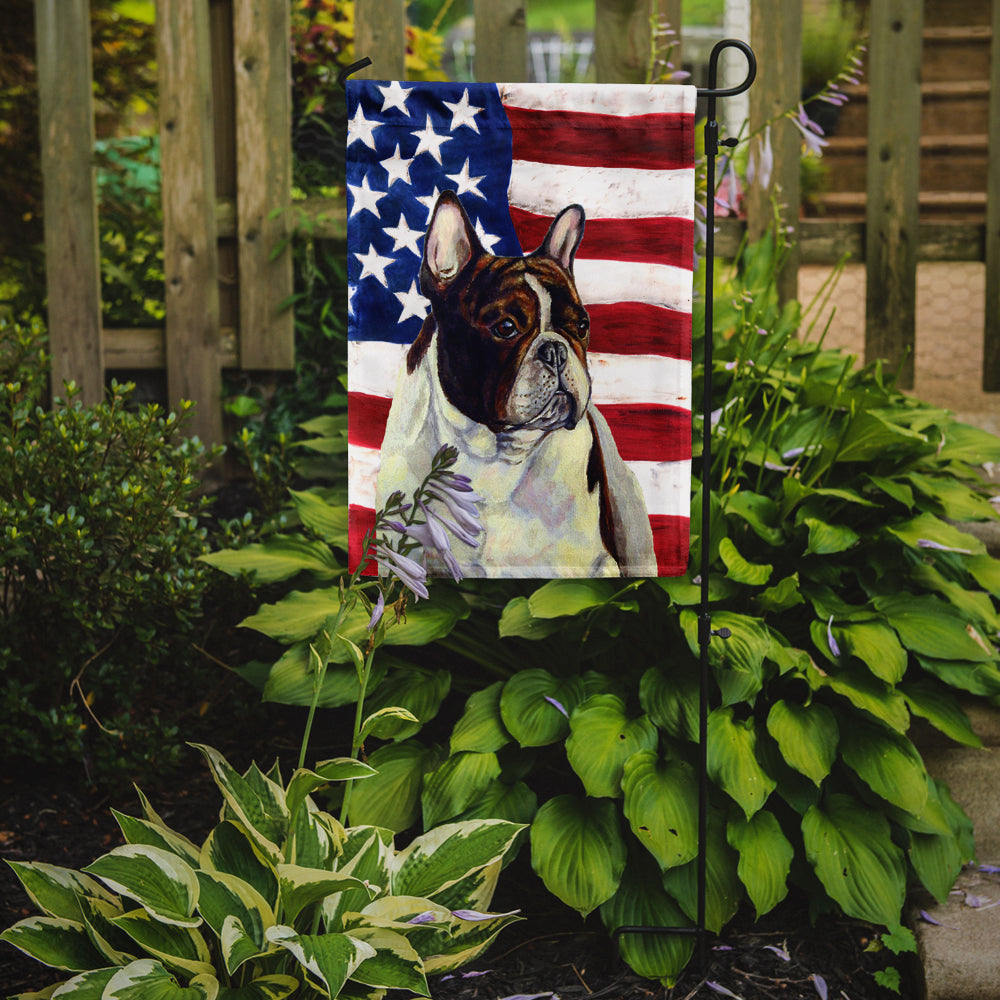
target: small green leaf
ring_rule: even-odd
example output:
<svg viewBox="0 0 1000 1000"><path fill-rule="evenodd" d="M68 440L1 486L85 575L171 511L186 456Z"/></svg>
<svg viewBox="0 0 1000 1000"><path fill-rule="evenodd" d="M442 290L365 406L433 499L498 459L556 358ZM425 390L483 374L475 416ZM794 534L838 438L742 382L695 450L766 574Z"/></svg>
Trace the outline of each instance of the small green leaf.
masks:
<svg viewBox="0 0 1000 1000"><path fill-rule="evenodd" d="M501 717L505 727L523 747L548 745L564 738L569 730L569 716L583 698L583 685L579 677L560 679L542 669L528 669L517 673L505 683L500 700Z"/></svg>
<svg viewBox="0 0 1000 1000"><path fill-rule="evenodd" d="M639 695L640 705L657 726L676 739L691 741L697 741L699 728L699 681L697 673L689 662L682 661L671 664L670 674L658 667L651 667L643 675L640 682Z"/></svg>
<svg viewBox="0 0 1000 1000"><path fill-rule="evenodd" d="M984 543L973 536L951 525L929 513L923 513L907 521L888 526L886 530L898 538L909 547L920 550L922 542L928 541L941 546L966 552L973 555L983 555L986 551Z"/></svg>
<svg viewBox="0 0 1000 1000"><path fill-rule="evenodd" d="M379 748L369 756L369 762L377 773L352 789L350 804L350 818L352 825L369 825L401 832L414 824L420 815L420 796L425 772L435 766L438 758L435 752L414 741L406 741Z"/></svg>
<svg viewBox="0 0 1000 1000"><path fill-rule="evenodd" d="M348 508L345 504L336 505L329 503L316 490L298 491L290 489L289 493L296 512L303 523L326 543L336 545L343 549L347 548Z"/></svg>
<svg viewBox="0 0 1000 1000"><path fill-rule="evenodd" d="M498 681L474 693L468 698L463 715L455 725L451 736L450 747L452 754L461 751L495 752L510 742L511 738L503 724L500 709L500 697L503 687L503 681Z"/></svg>
<svg viewBox="0 0 1000 1000"><path fill-rule="evenodd" d="M223 550L202 555L199 559L232 576L248 575L257 584L269 584L289 579L303 572L308 573L320 580L330 580L344 572L326 543L294 536L272 535L266 542L249 544L237 549Z"/></svg>
<svg viewBox="0 0 1000 1000"><path fill-rule="evenodd" d="M822 704L815 702L805 706L779 699L773 705L768 715L767 728L780 747L783 758L792 767L809 778L818 786L829 773L835 760L839 736L836 720L831 710Z"/></svg>
<svg viewBox="0 0 1000 1000"><path fill-rule="evenodd" d="M733 718L733 708L728 707L712 710L708 720L708 773L712 780L739 804L748 819L760 809L777 783L763 770L756 758L756 733L753 717L740 722Z"/></svg>
<svg viewBox="0 0 1000 1000"><path fill-rule="evenodd" d="M974 626L950 606L932 596L880 595L874 599L875 605L897 632L904 646L918 654L943 660L964 660L983 662L996 659L996 653Z"/></svg>
<svg viewBox="0 0 1000 1000"><path fill-rule="evenodd" d="M373 711L388 708L401 708L410 713L413 719L383 717L379 726L379 737L385 739L403 740L415 735L423 725L435 717L451 685L451 674L444 670L432 670L415 667L396 669L374 691L366 701L366 707Z"/></svg>
<svg viewBox="0 0 1000 1000"><path fill-rule="evenodd" d="M815 518L805 517L804 522L808 528L808 542L805 555L829 555L843 552L856 544L860 536L852 529L845 525L833 525Z"/></svg>
<svg viewBox="0 0 1000 1000"><path fill-rule="evenodd" d="M380 739L389 739L397 731L399 722L405 723L408 727L413 724L420 725L420 720L410 711L401 707L393 706L380 709L366 717L359 733L359 739L364 740L372 735Z"/></svg>
<svg viewBox="0 0 1000 1000"><path fill-rule="evenodd" d="M925 719L950 738L963 745L975 748L983 747L982 740L974 730L968 716L951 691L934 681L928 679L909 681L899 687L911 712Z"/></svg>
<svg viewBox="0 0 1000 1000"><path fill-rule="evenodd" d="M805 600L800 591L799 575L797 572L783 578L775 585L764 590L754 598L757 606L762 612L776 613L787 610L800 604Z"/></svg>
<svg viewBox="0 0 1000 1000"><path fill-rule="evenodd" d="M593 608L602 606L612 598L618 588L611 580L586 579L564 579L552 580L543 585L528 598L528 604L531 615L537 619L548 619L576 615Z"/></svg>
<svg viewBox="0 0 1000 1000"><path fill-rule="evenodd" d="M561 630L565 625L557 619L543 619L534 617L531 612L528 597L516 597L509 601L502 612L499 623L499 638L517 637L534 640L543 639Z"/></svg>
<svg viewBox="0 0 1000 1000"><path fill-rule="evenodd" d="M748 561L740 554L735 544L729 537L723 537L719 543L719 553L720 557L727 568L727 576L733 581L750 586L762 586L767 583L773 570L773 564L755 564Z"/></svg>
<svg viewBox="0 0 1000 1000"><path fill-rule="evenodd" d="M864 721L855 717L851 721L849 732L850 736L841 742L840 752L845 762L875 793L905 811L917 815L921 813L927 798L927 775L920 755L906 736Z"/></svg>
<svg viewBox="0 0 1000 1000"><path fill-rule="evenodd" d="M762 809L749 819L737 817L730 821L727 828L727 838L730 846L739 852L737 872L755 908L758 919L776 906L788 893L787 881L795 851L784 834L774 814Z"/></svg>

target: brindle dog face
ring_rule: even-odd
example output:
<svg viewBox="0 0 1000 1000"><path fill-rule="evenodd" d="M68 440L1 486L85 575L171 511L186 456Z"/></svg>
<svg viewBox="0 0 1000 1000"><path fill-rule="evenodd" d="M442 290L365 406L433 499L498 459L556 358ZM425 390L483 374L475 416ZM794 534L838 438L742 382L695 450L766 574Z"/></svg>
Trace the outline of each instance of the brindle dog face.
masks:
<svg viewBox="0 0 1000 1000"><path fill-rule="evenodd" d="M484 251L462 206L452 191L441 194L428 227L420 276L421 289L431 302L432 312L414 348L422 353L433 329L437 328L439 377L448 400L469 417L496 432L521 428L547 430L575 426L586 410L590 397L590 378L585 364L590 322L572 280L572 261L583 234L584 212L578 205L569 206L556 217L540 247L529 256L516 258L497 257Z"/></svg>

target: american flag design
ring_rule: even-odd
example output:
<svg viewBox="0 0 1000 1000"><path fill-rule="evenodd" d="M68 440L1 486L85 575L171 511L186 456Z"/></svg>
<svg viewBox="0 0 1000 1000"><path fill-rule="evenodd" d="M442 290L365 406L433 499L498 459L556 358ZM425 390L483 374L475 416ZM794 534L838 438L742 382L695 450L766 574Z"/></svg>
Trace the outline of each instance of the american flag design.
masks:
<svg viewBox="0 0 1000 1000"><path fill-rule="evenodd" d="M653 85L409 83L349 80L347 87L349 494L351 567L361 559L363 534L374 525L380 452L398 374L429 310L418 281L424 236L440 192L454 190L485 251L513 258L538 248L555 216L567 205L579 204L586 212L585 230L573 266L577 289L590 318L589 364L593 403L607 421L620 455L642 489L651 528L658 576L682 575L687 570L691 484L691 327L694 218L694 87Z"/></svg>

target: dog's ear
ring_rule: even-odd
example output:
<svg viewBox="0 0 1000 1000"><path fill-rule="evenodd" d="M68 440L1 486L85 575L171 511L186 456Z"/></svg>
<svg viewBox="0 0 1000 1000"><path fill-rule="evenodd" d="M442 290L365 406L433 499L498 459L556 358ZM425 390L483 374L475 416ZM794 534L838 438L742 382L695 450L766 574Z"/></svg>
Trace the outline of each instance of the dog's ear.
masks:
<svg viewBox="0 0 1000 1000"><path fill-rule="evenodd" d="M425 239L421 276L422 291L430 291L423 287L425 278L429 278L437 292L444 291L474 257L485 252L467 215L456 194L452 191L445 191L439 197L433 212Z"/></svg>
<svg viewBox="0 0 1000 1000"><path fill-rule="evenodd" d="M585 220L584 209L577 203L563 209L553 221L541 245L535 254L552 258L568 271L572 271L572 266L576 251L583 236Z"/></svg>

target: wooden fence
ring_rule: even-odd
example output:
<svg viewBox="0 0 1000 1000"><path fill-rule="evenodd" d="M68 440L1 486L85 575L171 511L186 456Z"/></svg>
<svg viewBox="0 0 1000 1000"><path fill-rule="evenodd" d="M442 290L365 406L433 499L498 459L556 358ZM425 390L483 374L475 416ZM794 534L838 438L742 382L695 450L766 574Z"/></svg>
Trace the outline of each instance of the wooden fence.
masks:
<svg viewBox="0 0 1000 1000"><path fill-rule="evenodd" d="M169 401L187 397L199 403L196 431L206 441L222 441L221 369L275 370L293 366L292 314L281 306L292 289L291 254L280 248L290 236L291 172L289 40L289 0L157 0L157 19L167 312L165 330L105 330L101 326L87 0L36 0L53 384L75 379L88 402L101 397L106 369L166 369ZM1000 0L993 0L989 140L990 162L986 223L921 223L918 216L920 61L923 3L916 0L871 0L867 212L865 222L785 218L798 240L781 280L785 297L795 295L799 263L834 262L848 252L867 268L866 355L897 363L910 351L903 384L912 384L917 261L986 261L984 389L1000 392L1000 48ZM751 33L760 71L750 94L751 128L799 102L802 0L753 0ZM595 67L599 82L642 82L648 71L650 6L674 25L681 24L682 0L595 0ZM525 6L531 0L474 0L477 79L526 80ZM405 0L356 0L356 51L374 60L367 76L405 79ZM746 223L726 219L716 245L721 255L732 252L746 227L758 235L771 218L771 198L778 192L784 205L799 205L799 135L791 124L774 131L775 169L768 190L750 189ZM343 240L346 210L343 200L300 205L314 236Z"/></svg>

